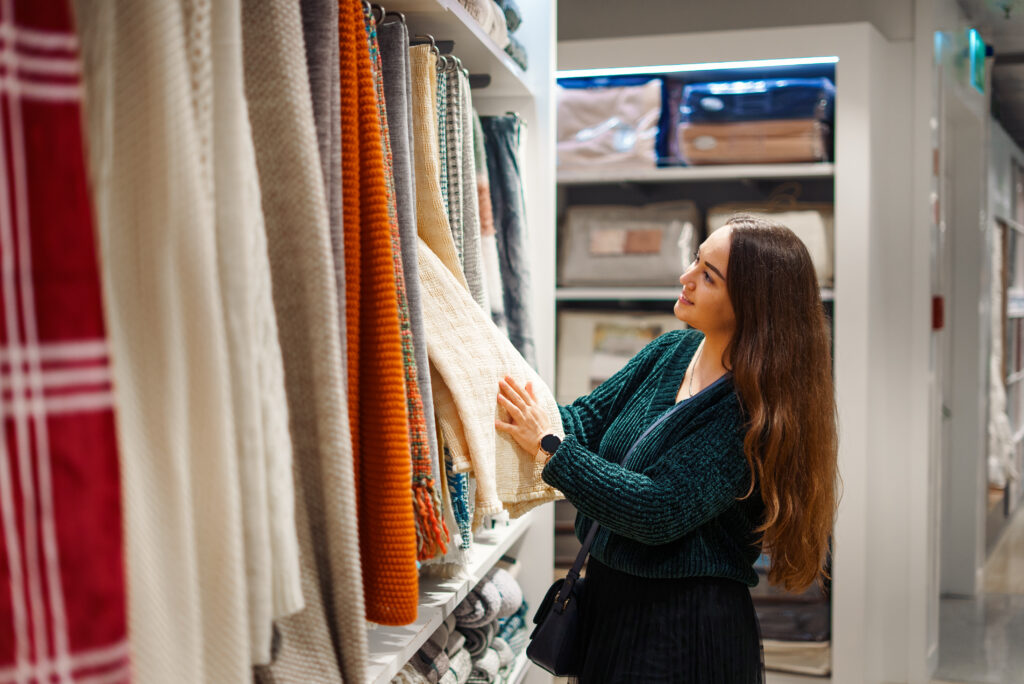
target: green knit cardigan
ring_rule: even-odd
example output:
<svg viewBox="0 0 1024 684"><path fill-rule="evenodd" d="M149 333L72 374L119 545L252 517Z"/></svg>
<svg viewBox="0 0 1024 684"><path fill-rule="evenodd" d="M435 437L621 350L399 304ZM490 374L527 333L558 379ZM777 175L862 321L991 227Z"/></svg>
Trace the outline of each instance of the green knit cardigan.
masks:
<svg viewBox="0 0 1024 684"><path fill-rule="evenodd" d="M676 407L675 399L686 369L703 335L694 329L668 332L647 345L621 370L589 394L560 409L566 437L543 471L543 479L561 492L577 508L576 535L583 540L594 519L601 524L590 554L609 567L637 576L653 578L721 577L756 586L758 578L753 566L761 551L754 530L761 522L764 510L759 491L742 500L750 485L751 472L743 453L744 415L730 376ZM618 463L639 437L669 410L674 410L642 439L623 466Z"/></svg>

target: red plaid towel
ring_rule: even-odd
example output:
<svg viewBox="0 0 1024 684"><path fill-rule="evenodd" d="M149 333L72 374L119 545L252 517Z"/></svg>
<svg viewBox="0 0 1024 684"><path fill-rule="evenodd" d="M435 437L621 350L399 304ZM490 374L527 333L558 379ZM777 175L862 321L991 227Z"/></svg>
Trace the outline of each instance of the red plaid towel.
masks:
<svg viewBox="0 0 1024 684"><path fill-rule="evenodd" d="M0 393L0 418L3 428L0 458L0 684L86 683L113 684L130 681L126 618L118 467L109 364L83 150L80 114L80 63L69 8L62 2L0 0Z"/></svg>

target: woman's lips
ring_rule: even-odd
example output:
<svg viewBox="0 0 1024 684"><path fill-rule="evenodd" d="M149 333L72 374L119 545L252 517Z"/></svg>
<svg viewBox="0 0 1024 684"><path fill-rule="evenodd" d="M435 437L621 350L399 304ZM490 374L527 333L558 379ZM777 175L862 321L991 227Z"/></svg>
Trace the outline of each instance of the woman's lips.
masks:
<svg viewBox="0 0 1024 684"><path fill-rule="evenodd" d="M688 299L685 295L685 293L681 292L679 297L679 301L687 305L693 305L693 302Z"/></svg>

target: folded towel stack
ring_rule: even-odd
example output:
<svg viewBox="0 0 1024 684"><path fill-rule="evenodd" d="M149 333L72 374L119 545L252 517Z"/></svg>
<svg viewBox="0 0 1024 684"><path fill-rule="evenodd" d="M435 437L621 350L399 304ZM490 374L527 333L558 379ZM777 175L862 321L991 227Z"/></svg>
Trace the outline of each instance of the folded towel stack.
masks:
<svg viewBox="0 0 1024 684"><path fill-rule="evenodd" d="M524 650L528 637L526 621L527 606L520 585L506 569L496 567L489 571L424 644L405 667L392 680L392 684L501 684L511 676L516 656Z"/></svg>

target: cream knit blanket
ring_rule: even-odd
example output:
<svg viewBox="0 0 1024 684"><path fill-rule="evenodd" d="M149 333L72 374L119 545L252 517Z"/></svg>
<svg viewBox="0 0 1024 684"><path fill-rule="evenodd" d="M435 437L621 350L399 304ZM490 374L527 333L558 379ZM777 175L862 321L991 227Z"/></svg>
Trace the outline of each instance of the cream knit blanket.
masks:
<svg viewBox="0 0 1024 684"><path fill-rule="evenodd" d="M547 386L470 295L421 238L418 252L425 324L438 424L450 449L456 472L472 471L477 483L474 527L484 518L506 509L512 517L518 517L537 505L559 498L559 494L541 480L542 464L537 462L534 454L525 453L505 433L498 433L494 426L496 419L508 420L507 412L497 403L498 381L508 374L522 384L531 382L551 421L552 431L561 434L562 426L557 405Z"/></svg>

